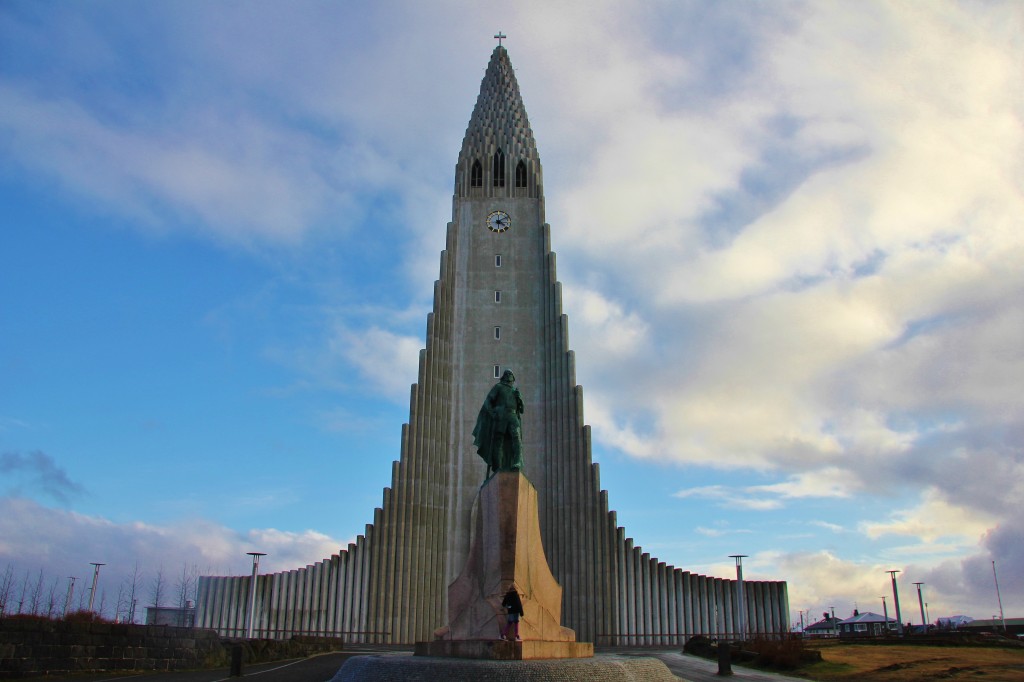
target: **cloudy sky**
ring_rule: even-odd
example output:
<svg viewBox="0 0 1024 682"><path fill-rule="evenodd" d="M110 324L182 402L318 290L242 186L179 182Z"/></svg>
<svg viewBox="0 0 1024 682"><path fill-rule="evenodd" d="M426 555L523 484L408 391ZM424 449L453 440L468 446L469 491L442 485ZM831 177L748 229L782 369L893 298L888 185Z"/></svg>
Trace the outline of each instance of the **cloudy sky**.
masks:
<svg viewBox="0 0 1024 682"><path fill-rule="evenodd" d="M996 562L1006 615L1024 616L1024 129L1024 6L1018 2L521 2L7 2L0 4L0 566L20 581L44 568L47 585L91 578L90 562L105 562L99 585L107 605L136 562L147 579L194 565L203 573L246 573L249 550L265 551L268 571L292 568L325 558L362 532L390 479L450 214L455 160L498 29L504 31L545 169L547 213L603 485L629 535L658 558L693 571L731 576L730 554L747 553L746 576L789 580L792 612L874 610L891 591L885 569L899 569L905 620L920 621L911 582L923 581L931 618L961 613L984 619L998 612L991 562Z"/></svg>

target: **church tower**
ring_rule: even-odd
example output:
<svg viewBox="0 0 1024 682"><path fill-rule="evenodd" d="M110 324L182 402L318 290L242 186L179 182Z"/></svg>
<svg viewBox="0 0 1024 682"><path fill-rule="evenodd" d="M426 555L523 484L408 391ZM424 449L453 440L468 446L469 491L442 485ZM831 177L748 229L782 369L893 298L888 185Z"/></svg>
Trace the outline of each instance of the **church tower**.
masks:
<svg viewBox="0 0 1024 682"><path fill-rule="evenodd" d="M411 390L409 423L403 426L401 457L392 466L392 481L364 534L335 556L304 568L257 578L254 630L273 636L299 632L341 635L354 641L410 643L429 639L434 629L447 622L447 586L460 574L468 552L474 500L488 468L476 454L472 434L481 401L506 368L514 372L524 400L523 429L524 473L537 488L544 549L553 574L563 588L562 624L575 630L579 640L600 644L681 643L694 633L783 632L789 624L785 582L746 582L739 600L735 581L690 574L649 556L619 528L591 456L590 429L584 424L582 389L575 383L575 370L544 210L543 175L534 137L506 49L499 44L491 55L455 168L452 221L448 225L416 383ZM201 577L196 624L237 635L247 624L250 577Z"/></svg>

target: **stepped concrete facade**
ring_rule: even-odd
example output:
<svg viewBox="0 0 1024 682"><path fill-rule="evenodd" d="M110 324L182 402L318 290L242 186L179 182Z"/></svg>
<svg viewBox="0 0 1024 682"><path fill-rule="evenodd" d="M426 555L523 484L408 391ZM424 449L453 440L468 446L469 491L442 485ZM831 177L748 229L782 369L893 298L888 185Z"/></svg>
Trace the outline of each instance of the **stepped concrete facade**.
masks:
<svg viewBox="0 0 1024 682"><path fill-rule="evenodd" d="M626 535L600 486L598 465L592 461L590 428L583 421L583 389L577 385L548 223L544 219L543 175L534 137L506 49L499 45L492 54L456 165L452 221L448 225L416 384L412 386L409 422L403 426L401 456L392 466L392 481L364 534L337 554L304 568L257 577L254 632L267 636L286 636L296 632L341 635L353 641L403 643L428 640L436 628L448 622L448 586L459 576L469 552L472 504L488 469L474 447L472 434L480 403L505 368L514 370L525 405L522 424L525 474L537 489L542 543L551 571L563 589L562 624L575 631L579 640L605 644L680 644L694 634L786 631L790 620L785 582L746 581L740 600L736 581L694 574L657 560ZM200 577L196 625L238 635L246 630L251 577Z"/></svg>

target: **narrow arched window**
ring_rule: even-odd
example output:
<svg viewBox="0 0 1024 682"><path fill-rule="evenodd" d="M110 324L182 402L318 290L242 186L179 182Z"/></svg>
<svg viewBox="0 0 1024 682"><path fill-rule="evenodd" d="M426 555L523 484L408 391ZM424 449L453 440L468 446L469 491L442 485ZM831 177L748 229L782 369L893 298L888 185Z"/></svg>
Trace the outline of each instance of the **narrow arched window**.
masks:
<svg viewBox="0 0 1024 682"><path fill-rule="evenodd" d="M526 165L521 159L516 166L515 179L515 187L519 188L523 188L527 187L527 176Z"/></svg>
<svg viewBox="0 0 1024 682"><path fill-rule="evenodd" d="M474 160L471 170L471 187L483 187L483 182L482 167L479 160Z"/></svg>
<svg viewBox="0 0 1024 682"><path fill-rule="evenodd" d="M496 152L493 159L493 185L496 187L504 187L506 183L505 178L505 156L502 150L499 148Z"/></svg>

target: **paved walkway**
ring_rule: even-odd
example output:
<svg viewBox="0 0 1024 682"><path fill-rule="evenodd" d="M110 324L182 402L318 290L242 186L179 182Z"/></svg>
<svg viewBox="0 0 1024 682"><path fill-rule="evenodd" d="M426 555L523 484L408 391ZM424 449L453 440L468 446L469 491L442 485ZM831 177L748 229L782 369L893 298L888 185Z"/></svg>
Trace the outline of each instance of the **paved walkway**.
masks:
<svg viewBox="0 0 1024 682"><path fill-rule="evenodd" d="M754 670L736 665L732 666L733 675L729 677L721 677L717 675L718 667L717 662L682 653L678 650L615 649L615 654L623 655L647 656L657 658L666 664L672 673L686 682L721 682L725 680L733 680L745 682L807 682L807 679Z"/></svg>
<svg viewBox="0 0 1024 682"><path fill-rule="evenodd" d="M343 652L318 655L303 659L245 666L243 678L251 678L249 682L328 682L349 657L362 654L408 656L411 652L385 648L369 647L364 650L354 646ZM684 654L677 650L637 649L617 648L613 651L602 652L595 655L652 657L663 661L673 674L685 682L720 682L729 679L739 682L808 682L804 679L753 670L734 665L732 678L718 677L716 662ZM130 673L119 675L109 673L39 678L49 682L245 682L241 678L230 678L228 668L198 671Z"/></svg>

